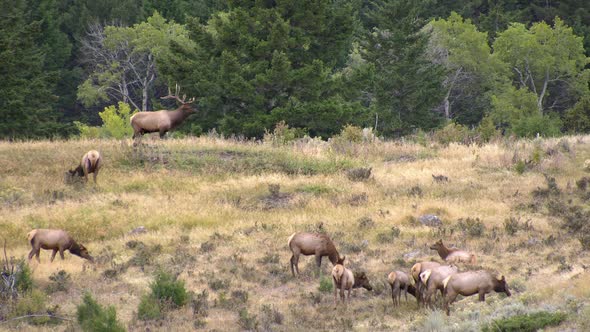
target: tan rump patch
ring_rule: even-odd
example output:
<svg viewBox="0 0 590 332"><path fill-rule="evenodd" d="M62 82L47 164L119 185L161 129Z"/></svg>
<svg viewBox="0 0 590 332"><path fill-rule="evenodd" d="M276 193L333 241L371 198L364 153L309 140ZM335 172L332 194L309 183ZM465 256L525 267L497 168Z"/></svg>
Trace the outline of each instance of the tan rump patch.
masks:
<svg viewBox="0 0 590 332"><path fill-rule="evenodd" d="M425 271L420 274L420 280L421 280L423 284L427 284L427 282L430 276L432 271L430 269Z"/></svg>
<svg viewBox="0 0 590 332"><path fill-rule="evenodd" d="M396 274L395 272L391 272L388 276L388 281L390 285L393 285L396 279Z"/></svg>
<svg viewBox="0 0 590 332"><path fill-rule="evenodd" d="M443 288L446 289L447 287L447 285L449 281L452 276L453 275L446 277L443 281Z"/></svg>

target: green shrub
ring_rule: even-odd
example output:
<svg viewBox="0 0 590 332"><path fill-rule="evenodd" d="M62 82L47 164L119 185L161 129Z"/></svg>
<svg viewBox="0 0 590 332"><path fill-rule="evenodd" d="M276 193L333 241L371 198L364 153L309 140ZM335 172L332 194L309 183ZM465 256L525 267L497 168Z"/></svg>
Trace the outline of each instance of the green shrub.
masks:
<svg viewBox="0 0 590 332"><path fill-rule="evenodd" d="M327 277L325 276L320 279L319 291L321 292L328 293L332 291L333 289L333 283L331 277Z"/></svg>
<svg viewBox="0 0 590 332"><path fill-rule="evenodd" d="M257 316L249 314L246 308L244 308L239 311L239 315L238 324L245 330L251 331L252 330L256 330L258 326Z"/></svg>
<svg viewBox="0 0 590 332"><path fill-rule="evenodd" d="M435 141L445 146L451 143L468 143L471 141L473 134L466 126L452 122L450 122L445 126L435 132L433 137Z"/></svg>
<svg viewBox="0 0 590 332"><path fill-rule="evenodd" d="M162 318L162 314L160 305L159 301L150 294L144 294L141 299L138 308L138 318L142 320L153 320Z"/></svg>
<svg viewBox="0 0 590 332"><path fill-rule="evenodd" d="M19 291L24 292L30 291L32 289L33 285L32 273L28 264L22 259L18 261L15 279L16 281L16 287Z"/></svg>
<svg viewBox="0 0 590 332"><path fill-rule="evenodd" d="M276 124L274 129L272 133L266 130L264 136L263 140L266 144L268 142L274 146L278 146L285 145L293 141L298 138L303 137L305 134L304 130L299 128L289 128L289 125L285 121L281 121Z"/></svg>
<svg viewBox="0 0 590 332"><path fill-rule="evenodd" d="M179 307L187 303L188 299L188 294L184 285L184 282L176 279L173 275L163 271L160 271L156 273L155 281L150 286L154 298L161 301L166 301Z"/></svg>
<svg viewBox="0 0 590 332"><path fill-rule="evenodd" d="M483 222L478 218L473 218L469 217L465 219L460 218L456 226L460 230L462 230L464 234L474 237L482 237L485 232L485 226Z"/></svg>
<svg viewBox="0 0 590 332"><path fill-rule="evenodd" d="M566 319L566 314L559 312L551 312L541 311L535 313L522 315L512 316L513 317L493 321L491 324L483 328L484 332L529 332L533 332L548 326L554 326L558 325Z"/></svg>
<svg viewBox="0 0 590 332"><path fill-rule="evenodd" d="M49 313L46 306L47 301L47 297L45 293L37 289L32 289L19 298L14 309L13 314L15 317L31 315L40 315ZM46 316L42 317L34 317L29 320L29 322L36 325L45 324L53 320L49 317Z"/></svg>
<svg viewBox="0 0 590 332"><path fill-rule="evenodd" d="M87 292L83 297L83 301L77 308L77 319L83 331L100 332L114 332L125 331L125 329L121 323L117 321L115 308L112 305L105 309L92 298L91 294Z"/></svg>
<svg viewBox="0 0 590 332"><path fill-rule="evenodd" d="M133 128L129 125L130 119L133 114L131 111L130 105L119 101L118 108L114 105L109 106L104 109L104 111L99 113L99 114L104 124L100 127L92 127L76 121L74 123L80 133L80 137L85 138L101 138L110 137L120 139L127 137L131 137L133 133Z"/></svg>
<svg viewBox="0 0 590 332"><path fill-rule="evenodd" d="M54 292L57 291L66 291L69 289L71 278L69 274L65 271L61 270L57 272L52 274L49 278L52 282L49 287L50 291Z"/></svg>

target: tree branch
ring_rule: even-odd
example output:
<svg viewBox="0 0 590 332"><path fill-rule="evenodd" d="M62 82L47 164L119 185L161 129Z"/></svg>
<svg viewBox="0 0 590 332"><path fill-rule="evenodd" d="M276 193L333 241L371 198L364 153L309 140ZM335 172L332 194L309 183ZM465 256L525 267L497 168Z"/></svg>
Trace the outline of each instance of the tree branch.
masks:
<svg viewBox="0 0 590 332"><path fill-rule="evenodd" d="M16 317L0 322L0 325L5 324L12 321L28 318L41 317L46 317L63 320L66 321L73 321L72 319L58 316L47 314L32 314L28 315Z"/></svg>

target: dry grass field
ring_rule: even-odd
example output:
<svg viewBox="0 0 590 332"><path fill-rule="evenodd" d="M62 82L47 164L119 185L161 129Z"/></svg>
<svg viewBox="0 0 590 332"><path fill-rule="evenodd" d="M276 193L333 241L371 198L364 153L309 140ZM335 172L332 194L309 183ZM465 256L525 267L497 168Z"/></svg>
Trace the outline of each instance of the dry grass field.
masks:
<svg viewBox="0 0 590 332"><path fill-rule="evenodd" d="M0 142L0 240L6 240L8 256L25 259L30 249L25 235L33 228L63 228L88 248L97 261L94 265L70 254L49 264L50 251L41 252L41 264L31 260L34 295L24 294L20 301L32 300L43 307L38 310L73 320L44 324L27 318L0 323L0 329L22 331L79 330L75 311L87 291L103 306L114 305L118 319L128 331L245 330L276 331L320 330L393 331L477 331L499 319L537 311L566 313L566 321L545 330L590 330L590 239L586 207L590 194L590 175L583 162L590 157L590 136L550 139L497 141L484 146L409 142L328 143L313 139L280 146L210 137L162 140L144 139L143 145L134 148L129 140ZM461 266L461 270L483 268L505 274L513 296L493 293L481 304L475 296L461 299L452 305L450 318L441 312L418 308L414 297L394 309L386 276L393 269L409 270L417 260L442 260L428 246L441 238L447 243L477 253L477 267ZM351 269L367 271L375 290L355 290L350 304L334 306L329 276L332 266L324 257L321 276L314 275L314 257L303 256L300 261L301 277L291 277L287 238L296 231L322 231L330 235ZM192 298L184 306L163 311L159 318L148 320L137 318L141 297L148 293L156 271L166 271L183 281ZM81 156L90 149L100 150L105 160L97 183L65 185L63 172L77 165ZM17 304L4 302L4 320L31 312L24 309L16 313ZM428 214L439 216L441 227L422 226L418 217ZM350 171L362 167L372 167L369 179ZM143 225L148 232L131 234L132 230ZM436 181L432 175L444 175L449 181Z"/></svg>

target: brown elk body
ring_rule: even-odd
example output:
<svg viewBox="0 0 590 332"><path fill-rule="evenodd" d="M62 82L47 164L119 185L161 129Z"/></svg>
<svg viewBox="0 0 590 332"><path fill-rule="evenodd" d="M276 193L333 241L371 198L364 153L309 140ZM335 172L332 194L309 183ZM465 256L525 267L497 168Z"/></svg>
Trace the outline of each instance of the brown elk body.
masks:
<svg viewBox="0 0 590 332"><path fill-rule="evenodd" d="M90 150L83 156L80 163L77 168L73 170L69 170L66 174L66 179L70 180L76 176L80 177L84 177L85 181L88 181L88 174L92 173L94 182L96 183L97 176L102 165L102 157L98 151L94 150Z"/></svg>
<svg viewBox="0 0 590 332"><path fill-rule="evenodd" d="M315 255L318 271L321 266L322 257L327 256L334 266L336 265L340 257L338 252L331 239L327 235L318 233L310 233L303 232L299 233L295 233L290 236L288 240L288 246L292 252L292 256L290 260L290 265L292 273L295 277L295 271L299 274L298 264L300 255Z"/></svg>
<svg viewBox="0 0 590 332"><path fill-rule="evenodd" d="M61 259L64 260L64 251L69 250L71 254L75 255L93 262L95 261L88 251L83 245L79 244L66 232L62 230L52 229L35 229L26 234L32 248L28 256L29 261L36 255L37 262L40 262L40 249L53 250L50 261L53 262L57 252L59 251Z"/></svg>
<svg viewBox="0 0 590 332"><path fill-rule="evenodd" d="M456 248L449 248L444 245L441 239L431 246L430 245L430 249L437 250L440 257L444 260L449 263L465 263L476 264L476 258L475 254Z"/></svg>
<svg viewBox="0 0 590 332"><path fill-rule="evenodd" d="M345 290L348 291L348 301L350 301L351 290L355 288L364 288L370 291L372 290L372 287L365 272L361 272L355 273L349 269L343 267L344 257L339 259L337 263L332 270L332 276L334 292L334 303L337 304L337 293L340 289L340 296L343 303L345 300Z"/></svg>
<svg viewBox="0 0 590 332"><path fill-rule="evenodd" d="M420 274L425 271L441 265L440 263L432 261L422 261L424 262L419 262L413 265L411 269L411 274L416 286L416 298L419 305L422 302L424 293L425 286L422 283L420 279Z"/></svg>
<svg viewBox="0 0 590 332"><path fill-rule="evenodd" d="M400 304L401 294L402 289L404 290L406 302L408 293L416 297L416 290L415 286L411 284L411 280L408 274L402 271L392 271L388 276L388 282L391 286L392 296L393 305L396 306Z"/></svg>
<svg viewBox="0 0 590 332"><path fill-rule="evenodd" d="M130 119L130 123L134 130L133 139L141 136L145 133L159 132L160 138L163 138L166 133L179 125L189 116L196 111L189 105L194 102L194 97L188 101L185 101L186 97L185 95L181 100L177 95L179 90L177 86L175 95L169 94L161 99L175 99L182 104L177 109L172 111L168 110L162 110L151 112L139 112L133 115Z"/></svg>
<svg viewBox="0 0 590 332"><path fill-rule="evenodd" d="M432 306L433 298L432 300L433 295L436 295L436 291L439 290L442 296L444 288L444 280L449 276L458 273L458 268L453 265L449 266L445 265L442 265L425 271L420 274L420 277L423 285L425 286L424 291L424 304Z"/></svg>
<svg viewBox="0 0 590 332"><path fill-rule="evenodd" d="M479 294L479 301L485 301L485 295L493 291L498 293L503 292L508 296L511 296L505 277L501 275L496 276L489 272L484 270L479 270L477 271L471 271L455 274L448 277L444 280L444 288L443 305L448 316L450 313L450 306L455 300L458 295L469 296Z"/></svg>

